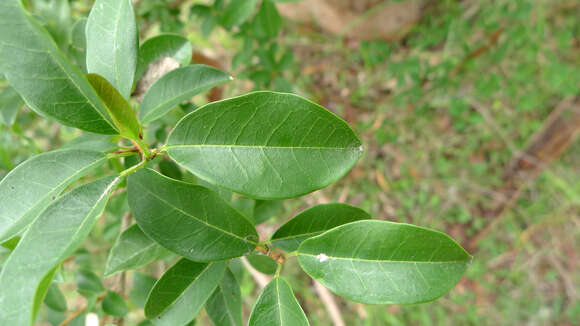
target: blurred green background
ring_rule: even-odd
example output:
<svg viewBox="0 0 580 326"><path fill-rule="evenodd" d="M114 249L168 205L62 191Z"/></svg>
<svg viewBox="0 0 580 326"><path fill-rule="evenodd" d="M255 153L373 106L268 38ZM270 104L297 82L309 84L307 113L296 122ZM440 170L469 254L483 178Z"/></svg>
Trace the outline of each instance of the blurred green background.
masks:
<svg viewBox="0 0 580 326"><path fill-rule="evenodd" d="M420 225L446 232L466 246L488 223L485 208L495 207L504 199L501 192L505 168L543 126L550 114L565 100L580 95L580 1L560 0L492 0L382 1L312 0L299 3L278 4L279 17L272 13L260 19L257 6L243 23L238 23L239 11L229 18L225 1L134 0L142 40L163 32L183 34L192 42L198 62L214 64L237 77L214 96L229 97L260 88L298 93L322 105L348 121L365 143L365 155L348 176L330 187L298 199L285 201L278 217L268 219L259 229L266 236L299 211L319 202L340 201L359 206L377 218ZM335 297L345 325L576 325L580 319L579 283L580 217L580 142L575 141L536 177L521 184L521 196L496 219L492 229L471 252L475 259L463 280L449 294L434 302L410 306L364 306ZM31 155L54 149L79 136L80 132L45 119L23 107L10 125L12 114L1 111L4 124L0 124L0 177ZM102 269L108 249L118 233L119 219L127 209L122 195L109 204L107 222L101 222L86 245L87 255L78 254L70 264L90 264L94 270ZM281 274L288 278L312 325L332 325L332 320L309 280L292 257ZM87 15L93 2L88 0L70 1L70 8L55 8L51 1L38 0L35 12L58 40L58 27ZM244 314L246 319L260 289L246 272L243 276ZM146 131L149 137L164 138L169 127L189 109L178 110ZM73 282L63 286L72 311L80 300ZM143 317L138 309L127 317L126 325L137 324ZM197 325L212 325L204 312L198 318ZM156 275L163 266L144 268L143 273ZM198 106L209 100L197 96L191 105ZM132 280L146 283L148 278L134 274ZM8 101L0 97L0 107Z"/></svg>

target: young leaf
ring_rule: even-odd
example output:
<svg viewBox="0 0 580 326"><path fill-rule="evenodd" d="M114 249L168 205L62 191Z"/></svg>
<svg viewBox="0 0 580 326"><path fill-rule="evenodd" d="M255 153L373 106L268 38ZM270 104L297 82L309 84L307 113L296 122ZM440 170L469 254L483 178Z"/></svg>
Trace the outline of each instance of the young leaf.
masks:
<svg viewBox="0 0 580 326"><path fill-rule="evenodd" d="M179 326L184 325L191 321L203 306L215 289L222 278L226 268L226 262L204 263L198 263L185 259L181 259L167 271L155 285L151 291L144 309L147 318L151 319L155 318L153 322L157 325Z"/></svg>
<svg viewBox="0 0 580 326"><path fill-rule="evenodd" d="M186 66L191 62L193 53L192 45L187 39L179 35L171 34L161 34L145 41L139 48L139 55L137 67L135 75L135 81L139 81L147 69L150 64L160 59L168 57L172 58L179 62L181 66Z"/></svg>
<svg viewBox="0 0 580 326"><path fill-rule="evenodd" d="M460 279L471 261L471 256L453 240L443 233L415 226L384 221L370 220L355 222L340 226L303 242L298 249L298 261L305 272L335 293L353 301L370 304L411 304L431 301L441 296L451 289Z"/></svg>
<svg viewBox="0 0 580 326"><path fill-rule="evenodd" d="M264 325L275 326L291 326L310 325L303 311L295 297L289 284L283 278L276 277L264 288L253 308L250 317L248 326L260 326Z"/></svg>
<svg viewBox="0 0 580 326"><path fill-rule="evenodd" d="M248 0L238 1L240 0L229 1L229 3L224 10L223 15L221 19L221 25L228 29L234 26L237 26L245 22L250 16L256 8L257 0Z"/></svg>
<svg viewBox="0 0 580 326"><path fill-rule="evenodd" d="M291 252L297 250L301 242L309 238L320 234L335 227L352 222L372 218L369 214L363 210L346 204L338 203L331 203L314 206L302 212L280 227L271 238L272 244L286 251Z"/></svg>
<svg viewBox="0 0 580 326"><path fill-rule="evenodd" d="M252 224L216 193L206 188L170 179L150 169L144 169L128 177L128 196L130 208L140 227L149 237L168 249L182 256L195 261L208 261L221 260L241 256L251 251L256 246L257 232Z"/></svg>
<svg viewBox="0 0 580 326"><path fill-rule="evenodd" d="M105 104L109 114L119 131L120 135L130 139L137 140L140 136L140 130L141 128L134 111L130 104L121 95L104 77L96 74L88 74L87 79Z"/></svg>
<svg viewBox="0 0 580 326"><path fill-rule="evenodd" d="M229 75L219 70L209 66L203 65L192 65L173 70L154 82L143 98L140 108L140 114L142 122L147 123L155 120L163 116L172 108L178 104L212 88L216 86L231 80Z"/></svg>
<svg viewBox="0 0 580 326"><path fill-rule="evenodd" d="M87 45L86 60L88 72L98 74L106 78L119 92L124 98L128 99L131 93L137 62L138 47L137 30L134 12L132 7L131 0L97 0L94 5L89 15L86 30L86 39Z"/></svg>
<svg viewBox="0 0 580 326"><path fill-rule="evenodd" d="M45 29L41 27L25 10L20 0L1 0L0 5L0 21L2 25L12 27L0 29L0 69L10 83L22 97L28 106L39 114L53 118L65 125L76 127L91 132L106 134L115 134L117 130L107 112L105 106L89 84L84 75L65 58Z"/></svg>
<svg viewBox="0 0 580 326"><path fill-rule="evenodd" d="M105 297L102 302L102 307L104 312L109 315L120 318L124 316L128 313L129 309L122 296L115 292L108 291Z"/></svg>
<svg viewBox="0 0 580 326"><path fill-rule="evenodd" d="M21 164L11 171L0 182L0 232L0 243L6 241L20 232L39 215L44 208L67 186L88 172L106 161L106 157L101 153L82 150L68 149L70 150L59 150L38 155L33 157Z"/></svg>
<svg viewBox="0 0 580 326"><path fill-rule="evenodd" d="M37 301L43 302L44 292L37 296L37 292L41 292L47 290L56 268L65 258L72 254L88 234L103 211L110 191L117 183L119 179L104 178L75 189L59 198L46 208L38 218L32 223L7 261L0 274L0 325L31 325L34 321L38 306Z"/></svg>
<svg viewBox="0 0 580 326"><path fill-rule="evenodd" d="M254 198L267 199L276 199L296 197L324 187L344 176L358 160L362 152L361 142L345 122L325 109L297 95L269 92L255 92L242 96L208 104L184 117L170 134L166 149L171 158L204 180Z"/></svg>
<svg viewBox="0 0 580 326"><path fill-rule="evenodd" d="M224 276L220 283L206 303L205 308L214 326L242 326L242 305L241 290L235 277L228 267L225 272Z"/></svg>
<svg viewBox="0 0 580 326"><path fill-rule="evenodd" d="M62 312L66 312L67 308L67 304L66 300L64 296L60 290L57 284L52 283L49 288L45 297L44 302L47 306L56 311Z"/></svg>
<svg viewBox="0 0 580 326"><path fill-rule="evenodd" d="M23 101L19 94L17 93L15 89L10 86L8 86L0 91L0 119L6 126L10 126L14 123L19 108L23 106Z"/></svg>
<svg viewBox="0 0 580 326"><path fill-rule="evenodd" d="M158 259L168 251L146 236L139 227L135 224L125 230L119 237L113 246L109 255L105 270L104 276L107 277L125 270L141 268Z"/></svg>

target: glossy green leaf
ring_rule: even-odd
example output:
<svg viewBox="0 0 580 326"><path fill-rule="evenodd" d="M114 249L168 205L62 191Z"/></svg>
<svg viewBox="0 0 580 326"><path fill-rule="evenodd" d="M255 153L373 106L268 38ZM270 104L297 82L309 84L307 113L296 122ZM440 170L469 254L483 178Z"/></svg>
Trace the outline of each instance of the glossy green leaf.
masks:
<svg viewBox="0 0 580 326"><path fill-rule="evenodd" d="M375 220L355 222L340 226L303 242L298 249L298 261L305 272L335 293L353 301L370 304L411 304L431 301L441 296L451 289L461 278L471 261L471 256L453 240L443 233L411 225Z"/></svg>
<svg viewBox="0 0 580 326"><path fill-rule="evenodd" d="M28 106L39 114L53 118L65 125L76 127L88 131L105 134L113 134L117 133L116 129L103 104L82 73L65 58L46 30L39 25L24 9L20 0L1 0L0 5L0 21L2 25L11 27L0 29L0 69L10 83L22 97Z"/></svg>
<svg viewBox="0 0 580 326"><path fill-rule="evenodd" d="M135 224L126 229L119 237L113 246L109 255L104 274L107 277L121 271L140 268L149 264L158 259L168 251L146 236L140 228Z"/></svg>
<svg viewBox="0 0 580 326"><path fill-rule="evenodd" d="M186 66L192 61L193 49L189 40L179 35L173 34L161 34L145 41L139 48L139 55L136 73L135 74L135 81L140 80L150 64L163 58L172 58L179 62L181 66Z"/></svg>
<svg viewBox="0 0 580 326"><path fill-rule="evenodd" d="M87 45L86 60L88 72L99 74L108 80L126 100L130 96L137 64L138 46L137 30L134 12L132 7L131 0L96 0L89 15L86 28L86 39Z"/></svg>
<svg viewBox="0 0 580 326"><path fill-rule="evenodd" d="M242 305L241 290L235 277L229 269L226 269L224 276L218 286L205 304L205 308L214 326L242 326Z"/></svg>
<svg viewBox="0 0 580 326"><path fill-rule="evenodd" d="M137 121L136 114L131 106L111 84L102 76L95 74L88 74L87 79L105 104L109 114L116 126L122 136L135 140L139 139L141 133L140 129L141 129L139 122Z"/></svg>
<svg viewBox="0 0 580 326"><path fill-rule="evenodd" d="M195 262L185 259L181 259L165 273L155 285L151 291L144 309L148 319L154 319L155 325L162 325L179 326L184 325L191 321L203 306L218 285L224 274L226 267L226 262L206 263L201 263Z"/></svg>
<svg viewBox="0 0 580 326"><path fill-rule="evenodd" d="M0 121L7 126L11 126L15 121L18 110L24 103L20 96L13 87L8 86L1 90L0 91Z"/></svg>
<svg viewBox="0 0 580 326"><path fill-rule="evenodd" d="M109 291L105 297L102 302L102 307L104 312L109 315L120 318L124 316L128 313L129 309L122 296L115 292Z"/></svg>
<svg viewBox="0 0 580 326"><path fill-rule="evenodd" d="M301 242L309 238L320 234L337 226L360 220L372 218L369 214L363 210L346 204L338 203L331 203L314 206L302 212L280 227L272 236L271 240L274 245L286 251L291 252L297 250Z"/></svg>
<svg viewBox="0 0 580 326"><path fill-rule="evenodd" d="M251 223L216 193L206 188L170 179L150 169L143 169L128 178L128 196L130 208L140 227L149 237L168 249L184 257L197 261L206 261L221 260L241 256L251 251L255 246L257 239L257 232Z"/></svg>
<svg viewBox="0 0 580 326"><path fill-rule="evenodd" d="M71 43L69 47L69 54L74 60L77 65L85 73L87 72L86 61L86 32L87 18L81 18L74 24L72 28Z"/></svg>
<svg viewBox="0 0 580 326"><path fill-rule="evenodd" d="M221 24L226 28L230 28L234 26L237 26L247 21L250 16L256 8L257 0L233 0L235 1L230 1L224 10L223 15L221 18Z"/></svg>
<svg viewBox="0 0 580 326"><path fill-rule="evenodd" d="M50 285L50 280L59 264L66 258L74 252L88 234L103 211L109 194L119 179L104 178L75 189L59 198L46 208L41 214L30 226L2 269L0 276L0 325L32 325L35 319L37 305L35 301L44 296L36 296L37 292L42 290L41 285L46 284Z"/></svg>
<svg viewBox="0 0 580 326"><path fill-rule="evenodd" d="M189 114L180 121L170 135L166 146L169 156L179 164L206 181L254 198L275 199L296 197L324 187L344 176L358 160L362 152L361 142L345 122L327 110L297 95L269 92L256 92L242 96L208 104Z"/></svg>
<svg viewBox="0 0 580 326"><path fill-rule="evenodd" d="M210 89L216 86L231 80L231 76L215 68L204 65L192 65L173 70L154 82L145 95L140 107L140 116L143 123L147 123L156 120L164 115L175 106L184 101L189 100L194 96Z"/></svg>
<svg viewBox="0 0 580 326"><path fill-rule="evenodd" d="M0 182L0 232L0 242L4 242L20 232L39 215L44 208L55 199L63 189L92 169L106 162L106 157L101 153L89 151L69 149L71 150L59 150L38 155L33 157L21 164L11 171Z"/></svg>
<svg viewBox="0 0 580 326"><path fill-rule="evenodd" d="M248 326L261 326L265 325L272 326L291 326L310 325L303 311L295 297L289 284L283 278L276 277L263 289L251 312L250 318Z"/></svg>
<svg viewBox="0 0 580 326"><path fill-rule="evenodd" d="M82 269L77 272L76 282L77 280L77 291L85 297L95 297L101 294L105 289L100 279L93 271L87 270Z"/></svg>
<svg viewBox="0 0 580 326"><path fill-rule="evenodd" d="M64 296L60 290L57 284L52 283L49 288L45 297L44 302L47 306L56 311L62 312L66 312L67 308L67 304L66 300Z"/></svg>

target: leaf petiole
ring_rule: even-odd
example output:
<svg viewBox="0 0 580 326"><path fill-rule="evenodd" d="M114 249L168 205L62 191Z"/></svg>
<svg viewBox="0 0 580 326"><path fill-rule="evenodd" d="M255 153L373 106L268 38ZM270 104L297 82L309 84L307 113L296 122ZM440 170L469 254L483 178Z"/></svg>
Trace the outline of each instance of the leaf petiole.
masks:
<svg viewBox="0 0 580 326"><path fill-rule="evenodd" d="M120 177L124 178L125 177L135 172L144 167L147 162L147 160L142 160L142 161L132 167L125 170L120 173Z"/></svg>

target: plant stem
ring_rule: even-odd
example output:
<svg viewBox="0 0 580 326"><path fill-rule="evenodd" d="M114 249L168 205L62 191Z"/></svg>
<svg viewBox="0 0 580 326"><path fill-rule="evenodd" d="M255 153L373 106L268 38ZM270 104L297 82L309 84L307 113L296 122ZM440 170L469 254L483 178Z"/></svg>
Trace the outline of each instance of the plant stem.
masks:
<svg viewBox="0 0 580 326"><path fill-rule="evenodd" d="M148 145L141 139L137 138L137 139L132 140L136 146L142 152L146 159L148 159L148 160L152 158L152 155L148 148Z"/></svg>
<svg viewBox="0 0 580 326"><path fill-rule="evenodd" d="M121 178L122 177L125 177L135 172L144 167L147 162L147 160L142 160L142 161L132 167L125 170L120 173Z"/></svg>

